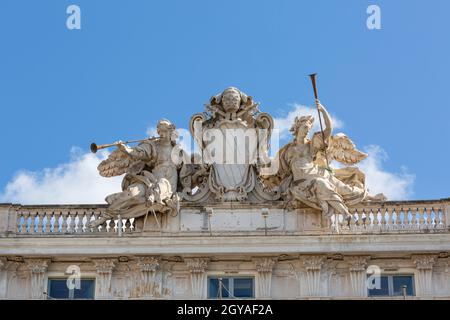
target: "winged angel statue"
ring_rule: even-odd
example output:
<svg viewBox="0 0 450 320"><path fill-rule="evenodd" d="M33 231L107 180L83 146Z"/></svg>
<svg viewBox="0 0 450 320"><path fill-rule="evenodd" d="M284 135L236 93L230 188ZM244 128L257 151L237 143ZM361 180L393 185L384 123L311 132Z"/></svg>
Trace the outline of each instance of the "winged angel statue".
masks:
<svg viewBox="0 0 450 320"><path fill-rule="evenodd" d="M315 132L309 140L308 135L315 119L311 116L296 117L291 130L294 137L293 141L280 149L277 156L279 167L277 174L263 177L267 185L277 188L285 195L288 206L295 207L295 203L299 201L313 208L321 210L324 216L329 217L335 213L340 214L347 218L351 216L347 207L362 201L378 200L382 201L387 199L381 194L370 196L365 185L365 174L356 167L349 166L334 170L327 166L334 160L345 165L354 165L366 158L367 154L357 150L353 142L343 133L332 135L332 122L328 113L317 99L317 107L323 116L326 128L321 132Z"/></svg>
<svg viewBox="0 0 450 320"><path fill-rule="evenodd" d="M116 144L118 148L110 154L108 158L99 164L98 171L102 177L111 177L125 174L122 183L122 192L112 194L106 197L106 201L109 205L105 213L98 219L91 222L90 227L96 227L111 219L116 219L119 214L123 218L131 218L140 216L151 210L158 212L173 212L179 210L179 201L177 193L178 173L178 164L173 161L174 152L183 152L176 143L177 136L174 125L169 121L164 119L159 121L157 127L158 137L146 139L134 148L129 147L120 141Z"/></svg>

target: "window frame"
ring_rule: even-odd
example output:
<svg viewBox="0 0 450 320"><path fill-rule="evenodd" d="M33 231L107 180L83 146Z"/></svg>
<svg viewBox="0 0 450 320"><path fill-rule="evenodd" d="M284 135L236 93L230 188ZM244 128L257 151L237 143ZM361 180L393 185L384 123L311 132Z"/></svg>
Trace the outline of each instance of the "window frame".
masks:
<svg viewBox="0 0 450 320"><path fill-rule="evenodd" d="M50 287L50 281L55 280L62 280L67 281L67 280L70 275L69 276L65 275L64 276L59 274L59 275L54 276L50 275L46 278L47 288L46 294L47 298L45 299L50 300L95 300L96 298L97 282L97 278L94 276L85 276L80 278L80 280L92 280L93 282L93 294L92 298L80 299L74 299L76 298L71 299L70 297L66 298L56 298L51 296Z"/></svg>
<svg viewBox="0 0 450 320"><path fill-rule="evenodd" d="M403 295L394 295L394 277L411 277L412 279L411 283L412 285L412 295L405 295L408 297L415 297L416 295L416 288L415 284L416 274L414 273L385 273L380 275L382 277L387 277L388 279L388 295L370 295L370 289L367 289L367 296L370 298L376 298L399 297L403 297Z"/></svg>
<svg viewBox="0 0 450 320"><path fill-rule="evenodd" d="M256 299L256 279L255 275L251 275L239 274L235 275L231 274L208 274L206 278L207 283L206 288L206 295L208 300L217 300L220 298L214 297L209 297L210 285L210 279L216 279L220 278L224 279L228 279L229 283L229 290L233 295L233 297L222 297L222 300L226 300L249 299ZM234 297L234 279L252 279L252 297Z"/></svg>

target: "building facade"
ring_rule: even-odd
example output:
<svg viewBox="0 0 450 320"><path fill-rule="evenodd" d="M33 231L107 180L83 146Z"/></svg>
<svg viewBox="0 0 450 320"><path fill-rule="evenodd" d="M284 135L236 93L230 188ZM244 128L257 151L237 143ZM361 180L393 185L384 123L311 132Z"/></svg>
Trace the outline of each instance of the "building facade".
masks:
<svg viewBox="0 0 450 320"><path fill-rule="evenodd" d="M218 205L206 209L199 207L183 207L177 216L149 215L143 230L143 218L122 221L108 221L107 228L91 229L86 222L105 211L105 206L25 206L6 204L0 205L0 298L5 299L38 299L70 297L67 280L82 280L83 290L74 289L76 299L77 291L81 292L81 298L109 299L185 299L224 298L289 299L406 298L403 286L407 286L406 299L450 299L450 240L449 225L450 199L435 201L373 203L352 208L354 218L348 226L343 225L337 234L316 212L308 208L286 211L276 202L270 208L244 204ZM377 274L381 283L380 290L370 289L371 285L375 288Z"/></svg>
<svg viewBox="0 0 450 320"><path fill-rule="evenodd" d="M324 121L324 131L308 135L314 120L312 116L297 117L291 129L293 140L281 148L275 158L268 157L271 138L275 133L273 120L269 114L261 112L253 99L235 88L229 88L210 99L205 112L194 115L189 124L192 136L201 153L192 155L178 146L174 124L164 119L157 124L158 136L143 140L134 148L119 142L116 149L98 167L100 175L107 177L124 175L121 192L106 196L106 205L38 205L0 204L0 299L446 299L450 298L450 199L419 201L387 201L383 194L370 195L365 185L365 175L354 165L368 156L358 150L345 134L332 135L332 122L325 108L316 100L316 106ZM330 168L334 160L343 164L339 169ZM105 147L91 144L92 153Z"/></svg>

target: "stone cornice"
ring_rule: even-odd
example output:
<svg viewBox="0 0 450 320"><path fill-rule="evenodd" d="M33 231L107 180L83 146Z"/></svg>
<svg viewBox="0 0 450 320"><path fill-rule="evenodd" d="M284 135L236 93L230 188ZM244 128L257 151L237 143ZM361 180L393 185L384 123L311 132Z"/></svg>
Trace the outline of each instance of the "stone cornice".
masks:
<svg viewBox="0 0 450 320"><path fill-rule="evenodd" d="M113 237L100 237L80 238L74 237L58 238L44 237L0 238L0 256L36 256L36 247L39 247L39 253L44 257L54 256L75 255L95 257L104 257L106 251L109 256L128 254L137 256L142 255L214 255L243 253L251 255L314 254L319 252L328 253L338 252L342 254L360 255L376 253L418 254L423 253L450 251L450 234L390 234L378 235L338 235L294 236L258 236L202 237ZM114 246L110 245L114 240Z"/></svg>

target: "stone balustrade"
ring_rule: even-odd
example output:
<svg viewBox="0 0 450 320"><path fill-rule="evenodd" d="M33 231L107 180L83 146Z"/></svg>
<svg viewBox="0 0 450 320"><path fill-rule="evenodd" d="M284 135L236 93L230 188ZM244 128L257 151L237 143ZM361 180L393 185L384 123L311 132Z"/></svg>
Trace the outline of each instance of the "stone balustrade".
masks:
<svg viewBox="0 0 450 320"><path fill-rule="evenodd" d="M344 233L348 234L381 233L412 233L447 232L450 222L448 216L450 212L450 199L444 199L433 201L412 201L369 203L363 203L350 209L352 216L350 221L344 220L342 216L332 216L329 222L320 217L320 213L300 210L290 211L283 209L281 203L275 204L272 208L268 208L270 213L265 216L258 213L264 209L247 204L248 210L243 206L239 212L236 208L234 219L239 228L220 225L220 210L216 210L216 214L207 215L202 208L190 208L181 206L181 211L178 217L162 217L156 218L159 230L153 230L172 234L201 233L205 235L212 236L225 232L250 232L254 234L296 234L316 231L322 234ZM88 223L97 219L106 209L106 205L72 205L24 206L8 204L0 204L0 236L20 237L25 236L61 236L70 235L83 236L87 235L96 236L113 236L139 233L143 231L149 231L148 226L153 219L152 214L147 217L149 221L145 229L145 223L131 219L109 220L99 227L91 228ZM309 216L318 221L310 223L310 227L300 226L300 220L308 220L301 215L309 212Z"/></svg>
<svg viewBox="0 0 450 320"><path fill-rule="evenodd" d="M57 206L41 206L37 207L27 206L10 207L8 214L8 220L15 220L12 230L10 229L8 233L20 236L33 235L31 236L42 235L82 235L99 233L100 234L114 234L132 232L134 229L134 219L108 220L102 225L95 228L89 227L89 222L96 220L107 209L103 206L97 206L91 207L70 205L70 206L59 205Z"/></svg>
<svg viewBox="0 0 450 320"><path fill-rule="evenodd" d="M447 221L446 216L448 213L448 205L445 201L427 202L403 202L387 203L380 205L361 205L350 209L352 216L349 222L344 220L342 215L331 217L331 225L334 229L338 228L337 223L341 226L340 232L360 233L375 232L415 232L419 231L428 232L436 230L443 230L447 229Z"/></svg>

